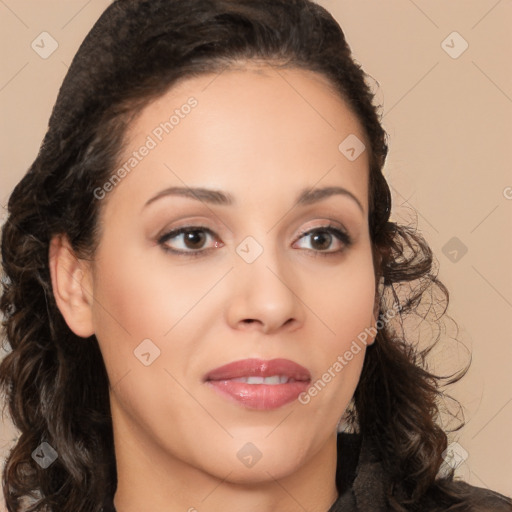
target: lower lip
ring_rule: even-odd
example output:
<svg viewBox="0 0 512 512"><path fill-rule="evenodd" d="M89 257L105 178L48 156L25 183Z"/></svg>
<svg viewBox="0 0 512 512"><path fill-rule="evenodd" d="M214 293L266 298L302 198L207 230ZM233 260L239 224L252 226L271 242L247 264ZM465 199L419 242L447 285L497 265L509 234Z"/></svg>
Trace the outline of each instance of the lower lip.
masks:
<svg viewBox="0 0 512 512"><path fill-rule="evenodd" d="M308 389L309 385L309 381L298 381L290 383L273 385L259 384L250 384L243 382L228 380L223 380L219 381L207 381L208 385L219 394L248 408L260 410L270 410L279 408L297 399L300 394Z"/></svg>

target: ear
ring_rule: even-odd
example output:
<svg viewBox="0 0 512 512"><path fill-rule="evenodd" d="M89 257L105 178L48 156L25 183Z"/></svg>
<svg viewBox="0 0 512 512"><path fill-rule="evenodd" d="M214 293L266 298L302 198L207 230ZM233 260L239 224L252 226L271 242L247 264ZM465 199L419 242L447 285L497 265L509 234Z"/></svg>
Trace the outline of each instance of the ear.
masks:
<svg viewBox="0 0 512 512"><path fill-rule="evenodd" d="M78 259L65 235L56 235L51 239L49 251L49 264L53 293L58 307L70 329L78 336L86 338L94 334L92 318L92 283L89 266L82 260Z"/></svg>

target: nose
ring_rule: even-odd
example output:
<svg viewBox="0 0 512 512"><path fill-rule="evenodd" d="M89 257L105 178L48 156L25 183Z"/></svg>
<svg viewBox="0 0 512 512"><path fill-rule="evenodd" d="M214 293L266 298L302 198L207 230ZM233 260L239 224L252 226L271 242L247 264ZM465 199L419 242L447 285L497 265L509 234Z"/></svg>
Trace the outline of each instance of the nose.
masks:
<svg viewBox="0 0 512 512"><path fill-rule="evenodd" d="M304 323L304 303L301 299L301 285L300 280L289 261L285 261L285 256L280 256L274 251L265 250L261 256L254 262L248 263L240 259L237 263L233 273L234 283L230 291L226 312L229 325L234 329L243 330L258 330L265 334L270 334L280 331L290 332L299 328Z"/></svg>

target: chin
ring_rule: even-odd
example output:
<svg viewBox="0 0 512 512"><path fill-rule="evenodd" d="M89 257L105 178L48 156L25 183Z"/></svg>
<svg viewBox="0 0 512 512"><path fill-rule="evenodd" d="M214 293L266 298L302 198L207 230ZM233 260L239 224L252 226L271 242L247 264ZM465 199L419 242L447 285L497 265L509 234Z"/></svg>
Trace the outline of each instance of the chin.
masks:
<svg viewBox="0 0 512 512"><path fill-rule="evenodd" d="M268 434L268 429L263 436L254 436L252 442L250 436L244 436L244 441L236 440L231 442L223 449L221 454L213 452L209 454L209 459L204 469L222 479L239 484L252 484L272 481L277 478L284 478L295 472L304 464L305 452L305 447L303 442L296 445L290 444L285 444L280 440L273 442L265 438ZM225 456L230 452L230 456Z"/></svg>
<svg viewBox="0 0 512 512"><path fill-rule="evenodd" d="M249 485L262 484L285 478L297 472L300 468L300 464L296 461L288 461L282 458L279 464L274 460L264 462L262 458L259 462L252 467L245 467L237 461L234 467L226 468L227 471L221 475L216 475L220 478L224 479L228 482L241 485ZM220 472L217 465L215 469L216 474Z"/></svg>

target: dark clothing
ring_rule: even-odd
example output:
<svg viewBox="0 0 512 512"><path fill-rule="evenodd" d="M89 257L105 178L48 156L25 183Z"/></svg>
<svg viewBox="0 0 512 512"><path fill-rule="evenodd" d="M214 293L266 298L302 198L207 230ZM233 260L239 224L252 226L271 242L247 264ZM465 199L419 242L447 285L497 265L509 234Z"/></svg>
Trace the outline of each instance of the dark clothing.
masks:
<svg viewBox="0 0 512 512"><path fill-rule="evenodd" d="M384 512L391 509L386 506L385 493L385 485L387 478L382 466L366 445L362 443L359 436L352 434L338 434L338 459L336 481L339 497L327 512ZM449 504L439 502L441 498L435 497L433 492L427 493L420 504L415 506L414 512L440 512L450 510L461 512L512 512L512 499L490 490L472 486L462 481L452 481L451 485L452 489L468 495L465 503L452 509Z"/></svg>
<svg viewBox="0 0 512 512"><path fill-rule="evenodd" d="M385 483L387 479L382 466L358 435L354 434L340 433L338 437L338 461L336 475L336 484L339 496L327 512L385 512L390 509L386 506L385 497ZM439 512L453 510L459 512L512 512L512 500L498 493L483 488L475 487L461 481L452 481L452 489L467 493L467 504L457 506L452 509L448 504L439 502L441 498L436 499L432 493L426 495L420 505L414 508L414 512ZM116 512L111 501L103 507L103 512Z"/></svg>

